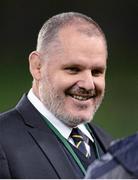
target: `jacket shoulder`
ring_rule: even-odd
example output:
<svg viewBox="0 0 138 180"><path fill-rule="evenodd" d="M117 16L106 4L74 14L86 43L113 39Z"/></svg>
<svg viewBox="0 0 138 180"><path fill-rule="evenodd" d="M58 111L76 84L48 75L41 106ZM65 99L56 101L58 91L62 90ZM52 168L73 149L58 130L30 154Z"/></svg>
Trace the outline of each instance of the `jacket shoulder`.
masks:
<svg viewBox="0 0 138 180"><path fill-rule="evenodd" d="M8 122L10 123L10 121L17 118L18 116L19 118L19 114L16 109L11 109L11 110L4 112L0 114L0 127Z"/></svg>
<svg viewBox="0 0 138 180"><path fill-rule="evenodd" d="M1 114L0 117L0 141L3 142L4 142L10 138L11 139L15 137L18 137L19 132L21 132L24 128L24 124L21 116L16 109L11 109L13 110L10 110Z"/></svg>

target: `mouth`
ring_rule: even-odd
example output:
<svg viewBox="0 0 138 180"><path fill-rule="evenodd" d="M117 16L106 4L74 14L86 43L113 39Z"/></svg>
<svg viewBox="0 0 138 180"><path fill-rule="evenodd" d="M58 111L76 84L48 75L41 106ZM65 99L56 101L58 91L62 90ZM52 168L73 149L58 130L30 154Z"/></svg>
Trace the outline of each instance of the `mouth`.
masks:
<svg viewBox="0 0 138 180"><path fill-rule="evenodd" d="M86 101L90 99L94 98L94 94L93 96L89 96L79 95L72 94L68 94L68 95L77 100L82 101Z"/></svg>
<svg viewBox="0 0 138 180"><path fill-rule="evenodd" d="M65 93L66 96L69 96L74 99L80 101L87 101L95 98L96 96L96 91L94 90L89 90L89 91L84 89L84 88L73 87L73 88L66 90Z"/></svg>

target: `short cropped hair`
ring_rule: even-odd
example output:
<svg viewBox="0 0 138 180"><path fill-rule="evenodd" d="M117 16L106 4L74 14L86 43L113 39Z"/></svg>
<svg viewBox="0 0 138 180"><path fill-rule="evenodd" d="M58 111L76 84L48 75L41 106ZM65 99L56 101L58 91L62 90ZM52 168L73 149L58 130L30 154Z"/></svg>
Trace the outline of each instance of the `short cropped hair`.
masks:
<svg viewBox="0 0 138 180"><path fill-rule="evenodd" d="M36 49L38 52L42 52L46 50L52 42L56 41L58 36L58 32L64 27L73 25L75 26L80 25L85 25L88 27L84 28L83 28L80 26L79 31L88 35L89 36L95 35L98 36L102 36L105 42L106 47L107 46L106 39L104 33L98 24L91 18L83 14L75 12L65 12L67 13L62 13L54 16L47 20L42 27L39 32L37 41L37 45Z"/></svg>

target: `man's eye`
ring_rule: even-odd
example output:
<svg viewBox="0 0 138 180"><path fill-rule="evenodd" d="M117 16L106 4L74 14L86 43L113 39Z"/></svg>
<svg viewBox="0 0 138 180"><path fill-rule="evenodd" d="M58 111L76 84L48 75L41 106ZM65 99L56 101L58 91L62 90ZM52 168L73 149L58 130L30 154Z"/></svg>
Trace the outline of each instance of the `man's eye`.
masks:
<svg viewBox="0 0 138 180"><path fill-rule="evenodd" d="M64 69L66 70L70 73L74 74L79 72L81 70L79 68L75 67L68 67Z"/></svg>
<svg viewBox="0 0 138 180"><path fill-rule="evenodd" d="M96 77L101 75L105 72L104 71L96 69L94 70L92 70L92 75Z"/></svg>

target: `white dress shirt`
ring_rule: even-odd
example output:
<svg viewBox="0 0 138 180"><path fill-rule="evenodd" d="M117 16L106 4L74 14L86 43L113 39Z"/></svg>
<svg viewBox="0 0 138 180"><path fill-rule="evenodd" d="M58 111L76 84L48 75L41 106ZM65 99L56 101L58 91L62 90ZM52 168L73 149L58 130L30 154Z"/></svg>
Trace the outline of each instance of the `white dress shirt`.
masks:
<svg viewBox="0 0 138 180"><path fill-rule="evenodd" d="M66 125L61 121L54 116L43 104L33 92L31 88L27 96L29 100L36 109L48 120L49 120L52 125L59 131L61 135L71 143L74 145L75 145L73 141L70 137L70 136L72 129L73 128L71 128ZM94 141L88 130L86 128L84 124L80 124L79 126L78 124L78 127L93 143ZM86 144L86 147L90 155L90 151L88 146Z"/></svg>

